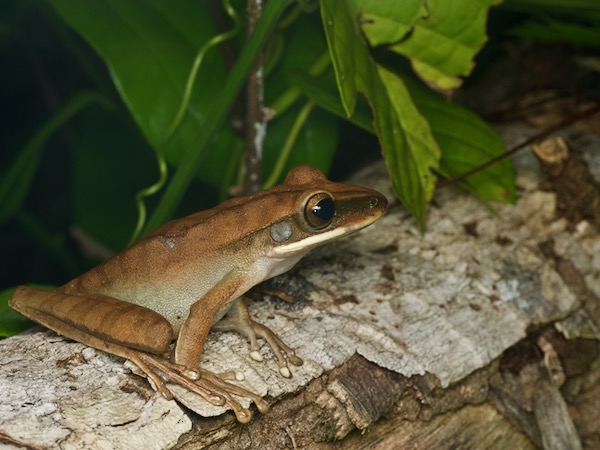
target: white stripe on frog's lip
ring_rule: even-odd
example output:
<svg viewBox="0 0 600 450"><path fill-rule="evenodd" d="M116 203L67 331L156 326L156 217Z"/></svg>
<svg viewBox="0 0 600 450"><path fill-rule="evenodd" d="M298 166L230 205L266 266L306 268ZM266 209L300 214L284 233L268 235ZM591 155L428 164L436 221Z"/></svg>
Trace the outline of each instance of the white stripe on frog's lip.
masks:
<svg viewBox="0 0 600 450"><path fill-rule="evenodd" d="M274 247L271 252L271 256L285 256L300 251L307 251L321 243L336 239L336 238L347 235L362 228L371 223L371 221L364 222L344 227L336 228L325 232L312 235L299 241Z"/></svg>

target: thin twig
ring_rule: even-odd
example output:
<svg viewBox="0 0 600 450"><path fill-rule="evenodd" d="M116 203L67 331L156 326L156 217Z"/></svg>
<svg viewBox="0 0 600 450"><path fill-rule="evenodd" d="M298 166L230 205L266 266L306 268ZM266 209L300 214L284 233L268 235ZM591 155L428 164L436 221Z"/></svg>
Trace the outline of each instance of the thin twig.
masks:
<svg viewBox="0 0 600 450"><path fill-rule="evenodd" d="M257 57L248 79L246 90L246 123L245 130L246 152L244 171L243 193L257 192L261 187L260 177L261 173L263 145L266 132L266 117L264 107L263 62L262 52ZM262 0L248 0L247 6L248 18L248 34L251 34L262 13Z"/></svg>
<svg viewBox="0 0 600 450"><path fill-rule="evenodd" d="M232 105L229 112L229 121L235 133L242 139L244 135L244 96L242 91ZM211 17L218 35L227 32L231 27L229 18L225 13L221 0L210 0L209 5ZM238 56L235 44L233 40L226 40L220 43L220 48L223 58L226 74L230 73Z"/></svg>

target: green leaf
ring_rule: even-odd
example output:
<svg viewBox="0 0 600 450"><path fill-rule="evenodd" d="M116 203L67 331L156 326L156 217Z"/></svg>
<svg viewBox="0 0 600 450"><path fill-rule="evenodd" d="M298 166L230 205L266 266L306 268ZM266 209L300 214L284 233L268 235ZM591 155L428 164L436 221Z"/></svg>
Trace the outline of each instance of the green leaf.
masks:
<svg viewBox="0 0 600 450"><path fill-rule="evenodd" d="M267 52L266 58L268 54L273 53L265 62L265 66L273 66L272 70L268 73L265 85L265 103L269 108L281 102L281 97L289 94L290 86L290 78L299 71L310 71L321 59L325 60L325 69L330 65L327 44L320 19L316 14L302 14L283 31L276 32L269 41L269 47L278 47L279 51ZM279 114L283 108L276 108L276 113ZM276 115L274 120L278 120Z"/></svg>
<svg viewBox="0 0 600 450"><path fill-rule="evenodd" d="M9 337L20 333L30 328L35 325L35 323L13 310L6 305L6 308L3 308L4 297L0 301L0 337ZM0 295L4 296L4 291Z"/></svg>
<svg viewBox="0 0 600 450"><path fill-rule="evenodd" d="M373 46L396 43L407 37L415 25L419 20L427 15L427 9L423 0L381 1L349 0L353 10L358 13L361 17L362 28L369 43Z"/></svg>
<svg viewBox="0 0 600 450"><path fill-rule="evenodd" d="M158 0L49 0L64 20L81 35L96 51L107 65L114 83L126 105L149 143L156 149L173 120L180 104L188 75L197 50L215 34L208 3L185 0L174 0L167 3ZM178 164L186 152L191 151L199 129L205 122L213 105L217 100L226 74L221 55L217 47L208 51L203 60L188 109L174 136L161 150L169 162ZM221 180L218 174L225 164L228 156L227 149L233 138L233 132L227 128L222 130L214 145L215 151L206 157L197 175L204 180L217 185Z"/></svg>
<svg viewBox="0 0 600 450"><path fill-rule="evenodd" d="M307 96L318 104L322 108L339 117L350 121L357 126L374 134L372 123L372 115L367 105L362 102L358 99L353 115L348 119L345 113L344 107L341 103L339 93L336 88L335 80L329 80L329 77L322 77L318 78L302 73L298 72L291 77L292 82Z"/></svg>
<svg viewBox="0 0 600 450"><path fill-rule="evenodd" d="M550 11L562 14L570 15L574 13L584 15L591 12L600 12L600 3L596 0L504 0L503 9L516 9L533 13L541 11Z"/></svg>
<svg viewBox="0 0 600 450"><path fill-rule="evenodd" d="M348 117L352 116L356 103L357 92L365 92L365 81L360 78L364 75L369 79L373 65L369 58L366 47L361 39L359 31L350 11L343 0L321 1L321 14L338 87L343 105Z"/></svg>
<svg viewBox="0 0 600 450"><path fill-rule="evenodd" d="M202 153L209 145L217 130L224 121L232 103L239 92L253 63L275 25L280 15L289 3L289 0L281 0L277 2L268 2L263 11L261 17L256 24L253 32L248 39L240 55L226 80L217 102L213 106L205 124L199 131L198 136L191 149L198 148L198 151L189 151L185 154L181 164L168 186L157 208L143 231L148 232L158 227L170 217L183 192L187 186L201 162Z"/></svg>
<svg viewBox="0 0 600 450"><path fill-rule="evenodd" d="M505 146L499 135L484 121L474 113L425 88L408 77L404 79L411 97L419 111L428 122L434 137L441 150L440 172L449 178L464 173L505 152ZM511 160L507 158L467 178L459 184L485 201L515 202L516 194L513 166ZM293 79L303 92L325 109L343 118L345 113L335 89L335 82L323 78L317 79L306 75L298 74ZM354 124L374 134L368 106L359 101L351 120Z"/></svg>
<svg viewBox="0 0 600 450"><path fill-rule="evenodd" d="M88 0L84 2L76 0L49 0L65 21L84 37L103 59L107 65L116 87L149 142L155 147L175 115L196 50L215 33L208 6L202 2L190 2L186 0L174 0L167 3L153 0ZM193 102L193 115L197 124L205 120L207 108L211 105L214 93L211 89L217 88L225 75L219 52L208 53L204 62L208 70L201 70L197 83L212 95L201 95L197 89Z"/></svg>
<svg viewBox="0 0 600 450"><path fill-rule="evenodd" d="M265 79L265 105L275 110L275 115L267 124L267 138L264 144L263 179L271 181L272 171L281 156L282 149L299 114L307 100L294 85L292 79L299 70L307 70L321 73L328 68L331 74L331 66L327 50L327 45L320 20L316 14L302 14L285 29L285 33L275 33L269 45L278 44L283 50L280 57L266 64L277 63ZM339 119L323 111L313 109L304 123L288 158L283 166L279 182L291 168L299 164L308 163L327 173L337 148Z"/></svg>
<svg viewBox="0 0 600 450"><path fill-rule="evenodd" d="M308 163L320 169L325 173L329 171L338 142L338 119L325 111L313 109L303 126L289 158L286 162L279 181L283 179L290 169L300 164ZM295 106L268 126L269 139L265 143L265 157L264 172L269 174L277 159L300 108Z"/></svg>
<svg viewBox="0 0 600 450"><path fill-rule="evenodd" d="M322 17L336 75L336 79L346 113L351 116L354 111L357 93L363 93L370 105L374 116L374 128L381 144L382 151L390 172L395 192L420 225L424 226L427 205L433 193L435 179L430 169L438 167L439 157L439 150L434 142L427 124L414 106L401 79L383 68L377 66L371 56L345 0L331 0L321 3Z"/></svg>
<svg viewBox="0 0 600 450"><path fill-rule="evenodd" d="M407 197L417 200L412 203L416 212L415 216L419 222L424 221L426 204L432 199L435 183L435 177L430 169L439 166L440 151L438 145L433 137L430 126L415 105L402 79L395 74L378 65L378 74L385 87L385 92L389 99L389 106L383 102L379 102L375 113L376 117L384 114L388 117L379 119L378 133L381 137L382 142L388 141L390 146L382 146L385 160L389 167L394 167L402 176L391 177L396 192L409 190ZM395 123L390 125L385 121L391 119L404 130L408 146L395 146L398 141L397 136L400 132Z"/></svg>
<svg viewBox="0 0 600 450"><path fill-rule="evenodd" d="M465 108L448 100L407 78L405 79L412 97L419 110L430 124L434 136L442 151L440 170L446 177L453 177L464 173L504 153L506 149L503 141L496 131L478 116ZM460 182L462 186L485 201L496 201L514 203L516 195L514 168L510 158L506 158L468 177Z"/></svg>
<svg viewBox="0 0 600 450"><path fill-rule="evenodd" d="M539 22L530 21L511 29L509 34L517 36L536 39L541 41L552 42L565 42L574 45L581 45L593 47L600 47L600 16L598 16L597 23L588 25L567 22L550 18L540 18Z"/></svg>
<svg viewBox="0 0 600 450"><path fill-rule="evenodd" d="M376 2L354 0L354 5L357 11L362 13L364 17L363 29L373 45L385 43L391 44L390 49L407 57L410 61L414 69L425 82L442 90L454 89L461 84L460 76L467 76L473 68L473 58L486 41L485 26L489 7L503 0L432 0L418 2L414 0L409 2L386 1ZM401 31L402 41L398 40L399 34L394 29L393 23L396 23L396 29ZM383 13L388 13L388 17L382 18ZM403 11L404 4L410 5Z"/></svg>
<svg viewBox="0 0 600 450"><path fill-rule="evenodd" d="M83 2L76 0L49 0L62 17L88 41L103 58L122 97L148 141L156 148L160 144L176 113L181 101L183 91L197 51L215 34L208 3L186 0L90 0ZM157 227L169 218L192 178L197 175L208 181L219 182L223 180L222 173L228 171L235 138L229 127L222 127L230 106L238 93L256 56L275 25L280 14L291 1L268 2L251 36L247 39L232 71L227 76L218 46L211 48L203 59L189 105L180 126L163 149L168 160L177 161L178 169L168 186L158 206L145 228L146 232Z"/></svg>

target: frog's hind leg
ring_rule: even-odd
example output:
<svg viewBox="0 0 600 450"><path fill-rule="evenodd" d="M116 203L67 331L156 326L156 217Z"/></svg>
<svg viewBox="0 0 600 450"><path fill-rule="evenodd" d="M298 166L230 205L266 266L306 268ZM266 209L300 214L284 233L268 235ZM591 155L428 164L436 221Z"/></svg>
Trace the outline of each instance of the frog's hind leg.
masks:
<svg viewBox="0 0 600 450"><path fill-rule="evenodd" d="M260 397L245 389L226 382L209 372L199 369L189 369L166 361L149 353L161 354L167 351L171 342L173 333L170 323L160 315L144 307L102 295L79 296L57 291L46 291L20 286L15 292L9 303L11 307L27 317L66 337L111 354L130 360L153 382L155 389L168 399L172 399L173 395L166 385L168 381L178 384L199 395L211 404L218 406L226 405L232 409L239 421L245 423L251 420L253 414L230 396L235 395L248 398L253 401L261 412L268 411L268 404Z"/></svg>
<svg viewBox="0 0 600 450"><path fill-rule="evenodd" d="M173 338L173 330L171 324L161 315L145 307L127 302L113 297L96 294L78 295L57 290L46 291L19 285L9 302L11 307L25 316L66 337L102 350L102 343L112 343L122 347L131 348L157 354L165 353Z"/></svg>

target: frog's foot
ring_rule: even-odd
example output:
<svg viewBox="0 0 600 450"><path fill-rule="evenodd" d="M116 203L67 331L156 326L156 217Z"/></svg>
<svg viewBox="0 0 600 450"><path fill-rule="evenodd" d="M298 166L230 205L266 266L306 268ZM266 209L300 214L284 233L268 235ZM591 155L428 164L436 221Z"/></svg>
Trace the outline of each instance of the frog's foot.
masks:
<svg viewBox="0 0 600 450"><path fill-rule="evenodd" d="M303 364L303 360L296 356L295 351L284 343L274 332L267 327L251 319L247 308L241 298L236 300L227 315L212 327L212 330L221 331L235 331L247 338L250 343L250 355L254 360L259 361L263 360L262 356L259 351L260 347L257 340L258 337L263 338L268 344L276 357L281 375L287 378L291 378L291 373L288 366L288 362L298 366Z"/></svg>
<svg viewBox="0 0 600 450"><path fill-rule="evenodd" d="M233 410L238 421L242 423L247 423L253 418L250 410L244 407L232 397L234 395L247 398L253 401L261 413L268 412L269 406L264 399L248 390L225 381L220 377L208 371L201 369L188 369L140 351L132 351L127 357L141 369L153 382L157 391L169 400L174 397L165 382L171 382L179 385L199 395L214 406L227 406Z"/></svg>

